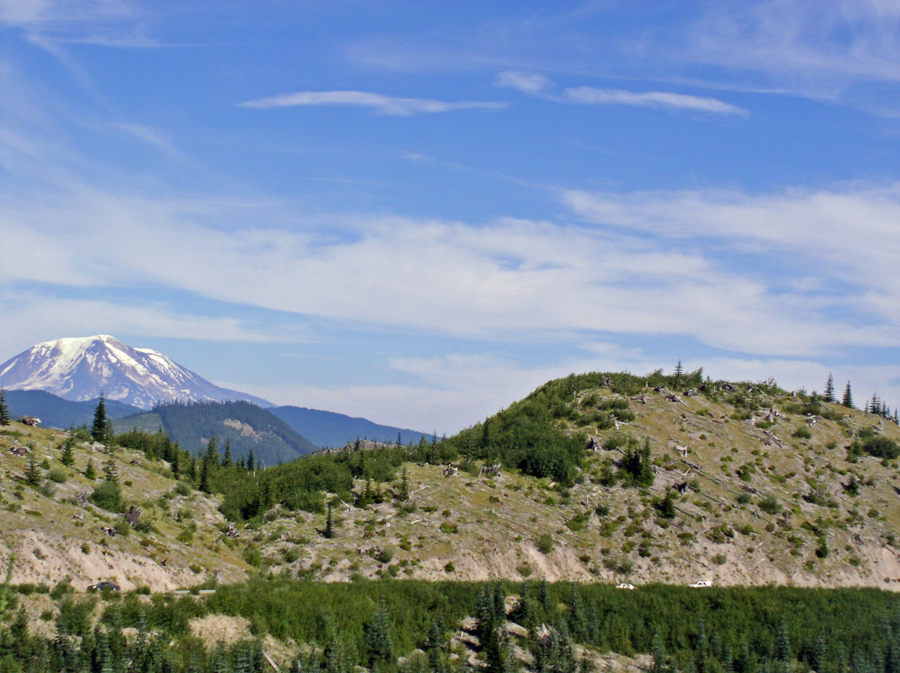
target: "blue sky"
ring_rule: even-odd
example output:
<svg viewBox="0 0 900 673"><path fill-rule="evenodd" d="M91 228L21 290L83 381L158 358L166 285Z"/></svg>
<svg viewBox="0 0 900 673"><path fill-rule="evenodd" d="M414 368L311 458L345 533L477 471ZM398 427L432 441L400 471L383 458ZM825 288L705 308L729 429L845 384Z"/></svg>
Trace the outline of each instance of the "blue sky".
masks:
<svg viewBox="0 0 900 673"><path fill-rule="evenodd" d="M849 379L858 403L875 393L894 407L900 397L900 4L883 0L740 2L173 2L0 0L0 362L45 339L108 333L133 346L155 348L210 380L282 403L326 409L427 431L454 432L509 404L545 381L575 371L672 369L678 360L717 377L777 381L787 388L822 389L830 372L841 390Z"/></svg>

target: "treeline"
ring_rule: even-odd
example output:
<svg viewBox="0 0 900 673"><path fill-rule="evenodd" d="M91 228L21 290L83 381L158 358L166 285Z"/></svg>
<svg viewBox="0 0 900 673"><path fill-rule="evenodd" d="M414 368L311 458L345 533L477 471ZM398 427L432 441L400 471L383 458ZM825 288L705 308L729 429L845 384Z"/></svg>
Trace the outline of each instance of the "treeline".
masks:
<svg viewBox="0 0 900 673"><path fill-rule="evenodd" d="M127 594L77 599L64 582L48 591L55 602L54 639L29 633L28 622L15 594L0 631L0 671L120 673L127 671L188 673L264 671L263 636L310 645L290 669L335 673L354 673L358 665L383 673L461 673L469 670L464 656L451 658L450 640L467 614L474 617L481 671L507 673L521 669L505 627L508 619L528 629L515 645L530 650L538 673L583 673L592 669L590 661L576 657L573 644L588 645L601 652L653 655L653 673L777 673L812 669L820 673L896 673L900 664L900 596L869 589L822 590L787 588L713 588L701 590L658 585L627 592L605 585L420 582L391 580L328 584L261 575L244 584L221 586L210 597ZM245 638L232 646L217 645L208 649L190 634L189 621L211 614L224 614L247 618L251 627ZM98 600L102 600L100 622L91 622ZM20 594L48 588L23 586Z"/></svg>
<svg viewBox="0 0 900 673"><path fill-rule="evenodd" d="M265 409L244 401L225 402L179 402L159 404L152 409L152 413L159 415L168 434L181 445L198 452L214 434L221 439L220 448L229 438L234 457L244 457L254 450L258 461L262 457L269 465L281 460L292 460L298 456L313 452L318 448L283 421ZM252 428L251 432L242 432L241 428L232 427L224 423L228 420L237 421Z"/></svg>

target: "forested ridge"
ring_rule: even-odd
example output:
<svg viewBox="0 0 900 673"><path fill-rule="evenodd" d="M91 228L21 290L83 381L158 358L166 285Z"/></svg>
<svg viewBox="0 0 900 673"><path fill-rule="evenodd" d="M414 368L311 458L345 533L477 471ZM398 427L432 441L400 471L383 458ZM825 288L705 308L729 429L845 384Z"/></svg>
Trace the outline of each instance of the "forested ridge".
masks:
<svg viewBox="0 0 900 673"><path fill-rule="evenodd" d="M300 456L316 451L317 447L283 421L265 409L244 401L224 402L179 402L158 404L149 413L157 417L172 440L195 455L200 454L215 436L222 456L226 443L230 444L232 456L245 459L252 451L257 462L269 466L296 459ZM117 422L116 426L127 431L131 428L127 417Z"/></svg>

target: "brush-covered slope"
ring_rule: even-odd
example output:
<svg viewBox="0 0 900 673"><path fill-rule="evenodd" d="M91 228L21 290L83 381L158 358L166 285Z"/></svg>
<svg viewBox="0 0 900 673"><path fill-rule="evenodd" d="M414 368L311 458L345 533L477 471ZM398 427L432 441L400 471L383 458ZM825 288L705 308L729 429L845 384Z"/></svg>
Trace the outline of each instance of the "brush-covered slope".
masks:
<svg viewBox="0 0 900 673"><path fill-rule="evenodd" d="M331 455L333 469L346 468L346 477L328 483L343 500L334 511L333 538L324 537L325 515L291 511L289 500L267 511L256 539L269 563L302 574L345 580L354 574L466 579L543 577L554 580L691 583L702 580L725 585L793 584L808 586L900 586L897 538L900 527L900 485L896 460L900 429L893 421L765 384L705 383L698 373L681 377L593 374L552 381L508 409L444 442L420 445L411 456L395 448ZM278 470L262 475L271 504L279 502ZM497 474L479 474L481 467L501 463ZM459 472L446 475L442 463L454 461Z"/></svg>
<svg viewBox="0 0 900 673"><path fill-rule="evenodd" d="M26 415L39 418L43 426L66 429L72 426L91 425L99 399L78 402L65 399L47 392L38 390L12 390L4 392L11 417L18 419ZM141 411L136 407L112 400L104 400L106 413L109 418L115 419L135 414Z"/></svg>
<svg viewBox="0 0 900 673"><path fill-rule="evenodd" d="M417 444L426 434L407 429L377 424L364 418L352 417L338 413L293 406L282 406L269 409L273 414L287 423L295 430L319 447L339 447L360 438L380 442L395 442L399 437L402 444L411 441Z"/></svg>
<svg viewBox="0 0 900 673"><path fill-rule="evenodd" d="M253 404L238 402L203 402L161 404L154 407L151 413L118 419L114 424L117 432L125 431L135 428L152 431L161 426L171 438L195 456L204 451L213 437L217 438L219 453L224 455L227 443L235 460L247 457L252 450L257 464L272 465L293 460L303 455L316 451L318 447L269 411Z"/></svg>
<svg viewBox="0 0 900 673"><path fill-rule="evenodd" d="M223 580L242 579L247 568L239 543L223 533L229 526L218 510L217 500L173 479L167 462L149 459L140 451L118 448L109 453L98 444L80 440L72 443L72 464L68 467L61 462L67 434L48 429L31 428L15 422L0 429L0 564L5 570L11 553L16 553L12 583L55 585L69 576L76 590L100 581L113 581L126 590L142 585L156 591L193 586L220 572ZM108 463L115 466L121 490L123 511L112 511L96 505L90 496L104 483L104 469ZM133 526L124 518L132 505L141 511ZM28 482L32 454L37 477ZM93 466L94 478L87 476L89 462Z"/></svg>

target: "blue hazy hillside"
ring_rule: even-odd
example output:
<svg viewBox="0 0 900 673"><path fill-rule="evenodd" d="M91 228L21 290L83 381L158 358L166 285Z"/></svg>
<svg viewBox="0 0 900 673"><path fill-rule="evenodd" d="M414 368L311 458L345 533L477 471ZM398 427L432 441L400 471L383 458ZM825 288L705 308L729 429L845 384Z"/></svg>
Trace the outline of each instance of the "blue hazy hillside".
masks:
<svg viewBox="0 0 900 673"><path fill-rule="evenodd" d="M5 396L11 417L17 419L25 415L40 418L42 425L64 429L72 426L91 425L99 398L85 401L74 401L66 400L51 393L39 390L7 390ZM137 407L108 399L104 402L108 418L116 419L142 412Z"/></svg>
<svg viewBox="0 0 900 673"><path fill-rule="evenodd" d="M400 433L404 445L411 440L417 444L422 436L430 438L428 434L412 430L378 424L363 418L352 417L338 413L293 406L280 406L268 410L319 447L338 447L360 438L384 442L396 442Z"/></svg>

